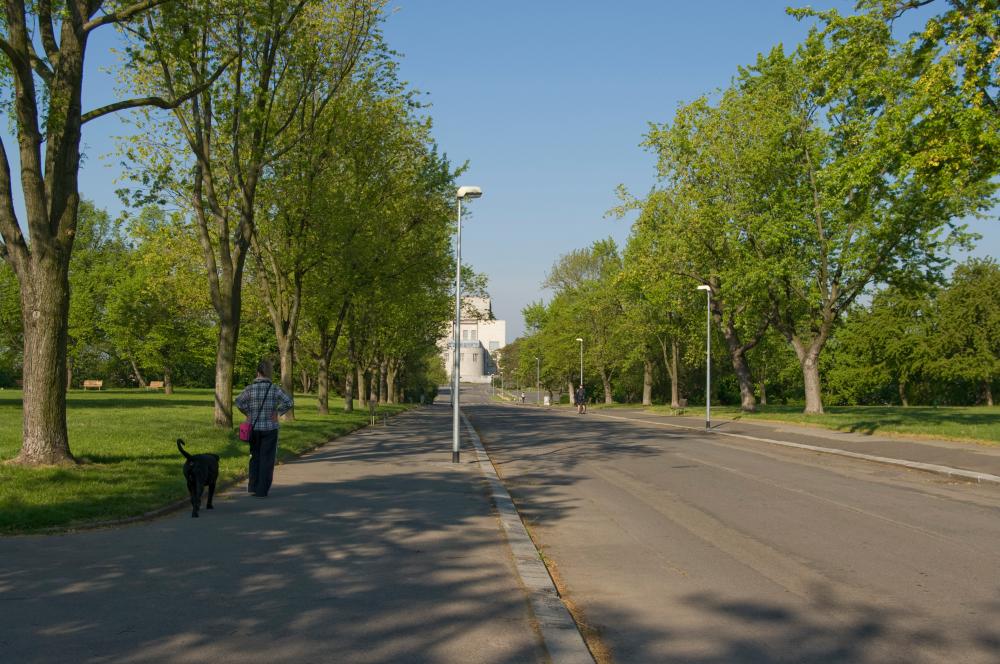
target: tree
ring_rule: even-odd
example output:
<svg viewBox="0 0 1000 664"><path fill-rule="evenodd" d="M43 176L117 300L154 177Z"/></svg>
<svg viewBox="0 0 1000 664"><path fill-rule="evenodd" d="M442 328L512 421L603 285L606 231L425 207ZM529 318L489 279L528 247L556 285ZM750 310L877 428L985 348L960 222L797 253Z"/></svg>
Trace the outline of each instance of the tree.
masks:
<svg viewBox="0 0 1000 664"><path fill-rule="evenodd" d="M932 289L915 291L888 288L875 294L869 307L853 307L836 336L828 379L834 391L843 400L855 403L880 403L892 399L894 390L901 406L908 406L910 386L928 374L935 360L931 345L936 319Z"/></svg>
<svg viewBox="0 0 1000 664"><path fill-rule="evenodd" d="M970 110L950 80L920 77L934 58L916 52L912 43L895 43L886 24L868 15L844 17L829 11L792 58L775 51L744 73L738 85L751 104L786 117L776 124L789 165L797 168L796 206L760 231L795 249L795 260L776 272L777 279L770 289L775 324L795 350L803 369L807 412L823 412L818 357L843 313L873 284L913 282L934 278L946 263L945 250L967 238L954 219L986 210L992 201L997 160L995 141L987 138L991 125L979 110Z"/></svg>
<svg viewBox="0 0 1000 664"><path fill-rule="evenodd" d="M126 248L119 224L106 212L84 199L80 205L74 251L70 262L69 281L71 296L67 334L67 360L66 387L71 387L75 368L95 370L101 357L110 354L105 321L107 299L115 283L125 272Z"/></svg>
<svg viewBox="0 0 1000 664"><path fill-rule="evenodd" d="M558 305L567 309L565 313L572 323L561 331L573 340L578 335L584 338L584 355L599 376L603 387L605 403L613 403L612 380L616 372L620 370L625 358L622 348L622 320L623 308L616 282L621 270L621 258L614 242L610 239L595 242L590 248L572 251L560 258L554 265L543 285L556 291L557 297L550 306Z"/></svg>
<svg viewBox="0 0 1000 664"><path fill-rule="evenodd" d="M938 367L942 374L949 378L968 381L978 386L982 401L990 406L994 405L993 384L1000 376L1000 267L994 259L971 259L956 268L951 283L939 296L938 328L935 337L935 355L941 358Z"/></svg>
<svg viewBox="0 0 1000 664"><path fill-rule="evenodd" d="M70 302L69 267L76 236L79 204L78 173L81 156L80 145L84 123L120 110L142 106L173 107L194 92L178 86L172 95L154 95L116 102L84 112L82 105L85 55L89 39L100 27L137 21L164 0L67 2L64 6L44 0L35 3L13 0L4 6L0 44L0 79L5 89L13 92L13 103L6 108L17 135L21 188L25 212L23 226L15 211L11 169L6 147L0 140L0 257L11 265L19 283L24 339L24 385L23 444L15 462L27 465L73 463L66 427L66 346Z"/></svg>
<svg viewBox="0 0 1000 664"><path fill-rule="evenodd" d="M163 5L148 18L150 29L139 34L142 40L130 53L131 83L140 90L167 94L183 85L200 91L175 109L170 124L153 128L145 118L146 137L135 141L131 153L143 162L143 179L172 189L187 198L204 257L212 302L219 320L217 349L214 423L221 427L231 427L233 377L239 336L244 269L252 239L257 232L258 193L261 182L278 159L309 137L299 120L303 108L311 105L320 110L332 101L369 44L382 4L380 0L354 0L337 4L305 0L274 2L243 0L235 4L206 3L197 17L172 5ZM168 141L168 151L147 137Z"/></svg>
<svg viewBox="0 0 1000 664"><path fill-rule="evenodd" d="M145 208L131 224L128 234L135 244L116 277L108 295L104 323L108 336L119 354L129 359L138 378L142 378L140 368L163 375L164 393L172 394L178 367L193 364L207 364L211 359L211 338L214 334L211 318L211 306L200 282L201 269L196 242L184 231L184 221L179 213L168 216L159 208Z"/></svg>

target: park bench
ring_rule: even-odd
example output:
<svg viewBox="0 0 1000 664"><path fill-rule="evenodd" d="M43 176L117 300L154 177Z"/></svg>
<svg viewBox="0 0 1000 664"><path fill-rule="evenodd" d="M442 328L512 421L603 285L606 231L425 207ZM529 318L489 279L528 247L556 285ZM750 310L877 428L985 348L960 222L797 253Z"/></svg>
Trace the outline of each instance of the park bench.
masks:
<svg viewBox="0 0 1000 664"><path fill-rule="evenodd" d="M85 390L93 388L99 390L101 390L103 386L103 380L83 380L83 389Z"/></svg>
<svg viewBox="0 0 1000 664"><path fill-rule="evenodd" d="M164 389L164 381L151 381L147 384L148 389Z"/></svg>

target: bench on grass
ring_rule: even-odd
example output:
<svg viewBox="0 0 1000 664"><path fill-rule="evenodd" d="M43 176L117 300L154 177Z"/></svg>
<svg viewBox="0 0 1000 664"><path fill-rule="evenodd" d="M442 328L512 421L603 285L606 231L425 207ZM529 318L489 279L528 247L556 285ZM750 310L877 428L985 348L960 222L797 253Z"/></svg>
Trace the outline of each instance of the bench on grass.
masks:
<svg viewBox="0 0 1000 664"><path fill-rule="evenodd" d="M101 390L103 386L103 380L83 380L83 389L85 390L93 388L94 389Z"/></svg>
<svg viewBox="0 0 1000 664"><path fill-rule="evenodd" d="M164 381L150 381L147 386L148 389L164 389Z"/></svg>

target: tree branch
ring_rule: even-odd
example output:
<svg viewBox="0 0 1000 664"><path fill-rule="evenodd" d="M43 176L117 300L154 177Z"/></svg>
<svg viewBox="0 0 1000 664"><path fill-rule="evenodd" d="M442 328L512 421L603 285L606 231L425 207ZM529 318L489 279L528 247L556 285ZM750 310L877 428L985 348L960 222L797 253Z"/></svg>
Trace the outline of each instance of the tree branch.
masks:
<svg viewBox="0 0 1000 664"><path fill-rule="evenodd" d="M220 65L220 66L207 80L176 99L169 101L158 96L152 96L121 101L92 110L84 114L81 119L82 124L111 113L126 109L147 106L155 106L162 109L169 110L175 109L187 101L193 98L211 86L219 77L232 61L232 57Z"/></svg>
<svg viewBox="0 0 1000 664"><path fill-rule="evenodd" d="M38 13L42 44L48 58L51 61L58 57L60 51L55 39L51 8L51 0L41 0L38 6Z"/></svg>
<svg viewBox="0 0 1000 664"><path fill-rule="evenodd" d="M27 250L25 239L17 223L16 215L13 204L11 172L6 149L1 137L0 140L0 204L0 237L4 241L0 246L0 257L12 263L18 255Z"/></svg>
<svg viewBox="0 0 1000 664"><path fill-rule="evenodd" d="M102 15L87 22L83 26L84 33L88 33L104 25L123 22L140 13L159 5L169 1L170 0L143 0L113 13Z"/></svg>

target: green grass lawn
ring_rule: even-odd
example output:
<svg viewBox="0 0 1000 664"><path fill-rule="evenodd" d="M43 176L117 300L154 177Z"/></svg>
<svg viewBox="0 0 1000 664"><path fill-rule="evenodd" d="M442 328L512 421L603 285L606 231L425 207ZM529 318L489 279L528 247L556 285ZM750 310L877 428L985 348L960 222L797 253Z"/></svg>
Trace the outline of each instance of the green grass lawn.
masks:
<svg viewBox="0 0 1000 664"><path fill-rule="evenodd" d="M67 416L71 450L81 463L74 467L24 468L0 463L0 534L26 533L53 528L70 528L95 522L140 515L188 496L181 471L183 460L176 447L176 438L183 438L190 453L212 452L220 455L220 481L224 483L245 475L249 448L231 432L212 427L212 390L178 390L174 395L134 390L109 390L97 392L70 391ZM317 415L314 396L299 395L295 421L282 424L279 440L279 460L296 455L330 439L369 423L366 409L344 414L341 401L330 398L331 415ZM0 390L0 461L12 458L19 452L22 422L21 391ZM407 406L380 406L380 412L396 413Z"/></svg>
<svg viewBox="0 0 1000 664"><path fill-rule="evenodd" d="M951 440L973 441L990 444L1000 444L1000 407L936 407L912 406L907 408L892 406L827 406L823 415L807 415L802 412L802 406L769 405L761 407L758 413L744 413L734 406L712 406L712 418L779 421L865 434L890 434ZM700 418L704 413L704 405L687 407L683 415ZM652 406L651 411L660 414L672 414L670 406Z"/></svg>

